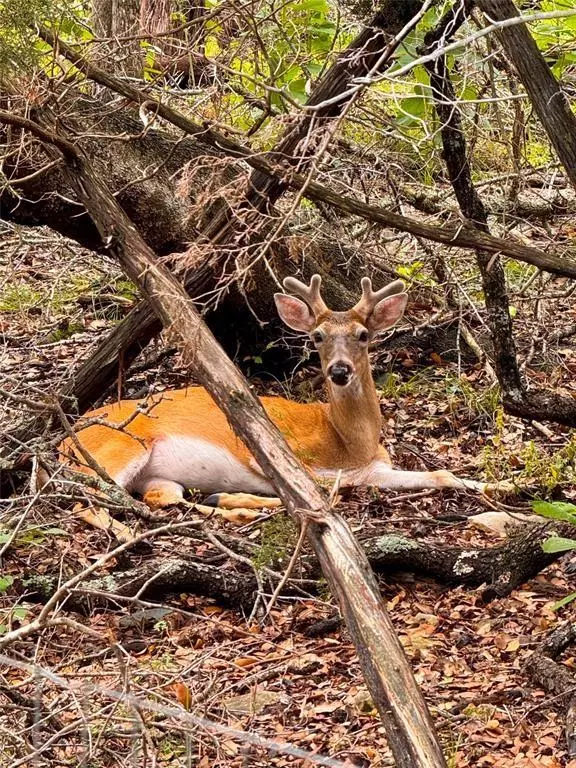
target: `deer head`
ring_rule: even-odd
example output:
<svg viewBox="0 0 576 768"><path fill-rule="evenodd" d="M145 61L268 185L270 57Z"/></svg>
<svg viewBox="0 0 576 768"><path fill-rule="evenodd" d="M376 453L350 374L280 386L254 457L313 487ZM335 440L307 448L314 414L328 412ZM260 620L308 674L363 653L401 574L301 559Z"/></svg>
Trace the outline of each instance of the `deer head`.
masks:
<svg viewBox="0 0 576 768"><path fill-rule="evenodd" d="M308 286L293 277L286 277L283 282L285 289L296 296L276 293L274 297L280 318L291 329L308 333L319 353L323 371L328 381L337 387L347 387L358 377L362 377L369 373L368 345L374 335L395 325L404 313L408 297L404 290L404 282L398 280L377 291L373 291L370 278L364 277L361 282L362 296L352 309L345 311L331 311L325 304L320 294L321 276L315 273Z"/></svg>

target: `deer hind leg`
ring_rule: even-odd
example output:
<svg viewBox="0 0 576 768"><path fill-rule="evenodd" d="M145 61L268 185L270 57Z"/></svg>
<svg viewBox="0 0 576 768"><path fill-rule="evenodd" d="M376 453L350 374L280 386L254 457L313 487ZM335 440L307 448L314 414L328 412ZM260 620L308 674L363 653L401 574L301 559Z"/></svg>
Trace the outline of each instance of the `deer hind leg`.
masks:
<svg viewBox="0 0 576 768"><path fill-rule="evenodd" d="M177 505L183 501L184 495L184 487L178 483L170 480L164 480L160 478L151 478L146 480L141 489L143 500L152 511L171 506Z"/></svg>

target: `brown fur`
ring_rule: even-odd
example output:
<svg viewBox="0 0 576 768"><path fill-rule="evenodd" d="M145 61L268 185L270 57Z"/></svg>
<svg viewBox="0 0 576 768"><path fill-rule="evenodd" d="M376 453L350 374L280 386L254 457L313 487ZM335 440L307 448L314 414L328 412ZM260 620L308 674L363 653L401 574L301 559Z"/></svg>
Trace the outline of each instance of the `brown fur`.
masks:
<svg viewBox="0 0 576 768"><path fill-rule="evenodd" d="M202 438L227 449L248 468L251 457L249 451L232 431L225 416L202 387L191 388L166 392L147 401L125 400L87 413L86 418L99 418L116 425L126 420L140 404L156 403L144 413L138 415L121 431L102 425L93 425L79 431L79 438L83 446L112 477L118 476L124 468L149 450L154 442L168 436L193 436ZM380 424L379 411L377 415L377 425L368 425L371 429L359 428L365 417L358 403L339 401L334 414L326 403L303 404L278 397L262 397L261 401L268 415L283 433L290 446L302 462L313 468L352 468L361 466L378 454L378 441L373 439ZM68 438L58 449L65 455L76 454ZM88 473L78 458L77 468Z"/></svg>
<svg viewBox="0 0 576 768"><path fill-rule="evenodd" d="M285 281L290 290L302 293L307 301L277 293L275 297L280 316L290 328L310 333L318 349L328 388L328 403L303 404L278 397L262 397L261 402L268 415L281 431L294 452L310 469L334 474L341 470L364 470L376 459L388 466L389 456L379 444L381 421L379 401L372 377L368 354L368 340L375 333L394 324L403 313L406 301L402 283L398 282L374 294L369 281L363 280L363 297L356 307L346 312L331 312L319 297L320 277L314 276L309 289L291 277ZM101 424L88 426L77 434L82 446L109 475L129 490L138 477L142 480L144 499L155 508L180 500L183 481L174 479L173 465L201 468L203 444L223 448L250 472L247 482L261 487L263 478L249 451L232 431L225 416L203 388L191 387L158 395L145 402L124 400L86 414L86 418L97 418L116 424L125 422L142 403L146 412L137 414L122 431ZM64 460L89 473L70 440L66 440L60 447ZM215 485L231 460L217 455L211 464ZM336 384L330 377L330 367L346 365L350 375L345 385L335 375ZM183 446L171 438L194 438L203 441L200 445ZM156 460L147 470L147 462L155 455ZM242 470L233 481L246 474ZM159 451L152 451L157 442Z"/></svg>

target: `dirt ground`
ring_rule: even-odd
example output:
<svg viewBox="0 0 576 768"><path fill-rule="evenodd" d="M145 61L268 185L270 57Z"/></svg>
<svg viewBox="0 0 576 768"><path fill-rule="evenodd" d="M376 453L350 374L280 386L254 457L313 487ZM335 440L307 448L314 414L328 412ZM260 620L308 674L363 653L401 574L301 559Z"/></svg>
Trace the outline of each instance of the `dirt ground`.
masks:
<svg viewBox="0 0 576 768"><path fill-rule="evenodd" d="M303 593L280 601L265 621L190 593L167 594L160 600L122 601L103 608L94 594L91 610L80 612L68 600L54 608L61 622L10 644L0 659L0 766L201 766L321 765L374 767L392 765L383 727L367 695L353 647L328 593ZM576 768L566 755L563 710L558 700L531 684L523 664L546 634L566 620L574 620L574 603L553 611L554 605L573 590L573 563L568 555L506 598L484 604L481 589L443 585L403 572L380 577L383 597L432 713L451 768L472 766ZM574 498L571 431L553 424L529 424L502 414L489 374L474 362L459 364L432 353L424 367L407 348L383 353L375 350L375 367L385 416L384 439L398 465L410 469L444 467L470 477L522 477L538 498ZM135 294L113 266L45 231L4 228L0 230L0 386L0 416L3 432L30 411L30 404L58 391L76 362L88 354L131 305ZM72 501L35 498L27 485L18 483L0 502L0 634L28 625L42 610L42 591L88 567L113 546L107 534L84 525L72 512ZM486 501L466 492L376 493L366 490L345 494L340 507L360 539L395 530L435 543L492 546L500 540L467 524L466 517L489 508ZM536 315L519 302L517 324L519 343L531 379L575 396L576 357L571 338L549 342L557 324L574 322L574 313L562 297ZM248 567L205 540L172 534L104 565L100 574L137 565L153 555L168 563L175 554L213 563L239 580ZM128 396L142 395L152 388L181 386L187 379L176 355L165 355L160 340L137 366L125 388ZM258 558L271 557L280 570L289 557L294 538L291 523L274 521L267 531L251 525L244 534ZM316 375L313 358L288 384L294 396ZM253 381L259 392L286 392L277 382ZM409 316L413 324L425 321L428 308L415 306ZM218 534L239 535L234 527L208 522ZM560 660L569 672L576 663L570 647ZM530 499L523 495L516 507L528 509Z"/></svg>

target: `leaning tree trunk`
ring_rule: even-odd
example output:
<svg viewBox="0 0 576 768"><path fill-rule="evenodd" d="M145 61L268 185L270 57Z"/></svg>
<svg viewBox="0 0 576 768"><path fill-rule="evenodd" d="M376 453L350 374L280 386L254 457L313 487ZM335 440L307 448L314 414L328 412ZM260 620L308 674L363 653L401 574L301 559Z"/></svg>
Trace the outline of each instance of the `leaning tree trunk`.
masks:
<svg viewBox="0 0 576 768"><path fill-rule="evenodd" d="M371 569L345 521L335 512L310 475L292 453L278 429L269 419L246 381L221 349L178 282L156 259L106 187L94 174L86 158L67 140L46 131L29 121L2 112L0 120L32 131L44 141L54 144L63 155L70 180L113 254L146 298L171 336L181 347L186 360L227 417L235 432L251 452L282 497L287 508L305 526L330 588L338 601L359 657L359 661L370 692L385 725L389 744L399 768L442 768L446 765L430 716L388 615Z"/></svg>

